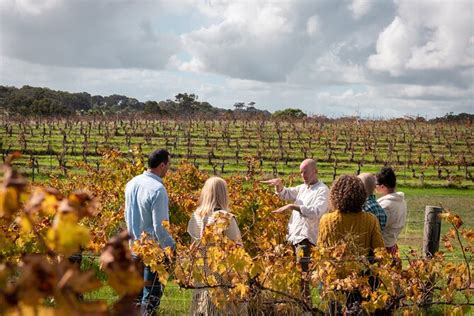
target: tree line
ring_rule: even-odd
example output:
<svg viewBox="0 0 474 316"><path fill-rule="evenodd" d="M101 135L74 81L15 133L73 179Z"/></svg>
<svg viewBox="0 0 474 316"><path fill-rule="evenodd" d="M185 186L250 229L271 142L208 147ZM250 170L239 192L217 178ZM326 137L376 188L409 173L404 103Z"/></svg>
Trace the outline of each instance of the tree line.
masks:
<svg viewBox="0 0 474 316"><path fill-rule="evenodd" d="M0 86L0 111L7 115L13 116L17 115L46 116L58 116L81 115L104 116L115 114L121 115L138 114L147 114L173 118L186 116L193 117L199 116L232 117L236 115L240 118L251 117L270 117L272 113L258 109L253 106L246 109L239 108L234 111L218 108L205 101L200 101L196 94L180 93L175 96L174 100L169 99L160 101L149 100L145 102L127 96L114 94L109 96L93 95L86 92L74 93L53 90L48 88L25 86L20 88L5 86Z"/></svg>
<svg viewBox="0 0 474 316"><path fill-rule="evenodd" d="M243 102L235 102L233 110L220 108L212 105L206 101L200 101L198 95L191 93L179 93L172 99L157 101L149 100L145 102L127 96L114 94L109 96L93 95L86 92L72 93L64 91L58 91L47 88L30 86L26 85L20 88L0 85L0 113L9 116L61 116L80 115L99 116L141 114L175 118L187 117L191 118L211 116L215 118L232 119L266 119L270 118L283 120L308 118L306 114L299 108L288 108L271 113L265 110L258 109L255 102L251 101L247 105ZM457 114L451 113L429 120L434 123L443 122L467 122L472 123L474 119L474 114L463 113ZM403 118L407 120L426 121L426 119L420 116ZM331 120L324 116L318 116L319 119Z"/></svg>

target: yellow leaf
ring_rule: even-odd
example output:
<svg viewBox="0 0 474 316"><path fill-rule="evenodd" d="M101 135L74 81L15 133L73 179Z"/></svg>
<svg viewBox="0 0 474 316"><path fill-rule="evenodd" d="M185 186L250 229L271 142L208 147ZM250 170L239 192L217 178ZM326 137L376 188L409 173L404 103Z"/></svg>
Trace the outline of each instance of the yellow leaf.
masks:
<svg viewBox="0 0 474 316"><path fill-rule="evenodd" d="M258 275L258 274L263 273L264 269L263 269L261 264L256 262L256 264L255 262L250 270L250 277L253 278Z"/></svg>
<svg viewBox="0 0 474 316"><path fill-rule="evenodd" d="M108 282L119 295L134 294L138 293L143 287L143 277L139 275L135 271L130 269L127 271L122 271L118 269L111 269L107 271L106 270L107 274Z"/></svg>
<svg viewBox="0 0 474 316"><path fill-rule="evenodd" d="M37 306L30 306L22 304L20 304L17 308L11 309L7 311L6 316L50 316L61 315L56 313L56 311L53 307Z"/></svg>
<svg viewBox="0 0 474 316"><path fill-rule="evenodd" d="M49 229L47 233L47 242L49 247L58 252L67 256L71 255L79 251L81 246L84 247L89 243L90 237L89 229L77 223L77 216L72 213L65 214L60 212L57 216L60 216L55 221L54 227Z"/></svg>
<svg viewBox="0 0 474 316"><path fill-rule="evenodd" d="M236 293L242 298L248 293L248 287L241 283L237 283L234 288Z"/></svg>
<svg viewBox="0 0 474 316"><path fill-rule="evenodd" d="M165 255L170 258L173 257L173 249L172 251L171 247L166 247L164 250Z"/></svg>
<svg viewBox="0 0 474 316"><path fill-rule="evenodd" d="M169 232L170 230L170 225L169 221L162 221L162 224L163 228Z"/></svg>
<svg viewBox="0 0 474 316"><path fill-rule="evenodd" d="M23 215L20 217L19 218L19 222L21 229L22 233L27 233L31 232L32 228L32 226L30 220Z"/></svg>
<svg viewBox="0 0 474 316"><path fill-rule="evenodd" d="M58 207L58 201L56 197L52 194L46 194L46 195L42 203L42 212L45 214L49 215L53 215L55 214Z"/></svg>
<svg viewBox="0 0 474 316"><path fill-rule="evenodd" d="M12 187L9 187L5 188L0 188L0 217L5 217L9 218L20 208L19 197L19 193L16 188Z"/></svg>
<svg viewBox="0 0 474 316"><path fill-rule="evenodd" d="M167 283L169 277L169 273L168 272L165 268L163 264L157 264L155 263L151 265L150 268L152 272L156 272L157 276L162 284L165 286Z"/></svg>
<svg viewBox="0 0 474 316"><path fill-rule="evenodd" d="M216 277L214 275L210 275L207 279L207 284L211 286L217 285L218 283Z"/></svg>
<svg viewBox="0 0 474 316"><path fill-rule="evenodd" d="M227 268L225 264L224 263L220 263L217 265L217 269L216 269L219 274L223 274L226 270Z"/></svg>
<svg viewBox="0 0 474 316"><path fill-rule="evenodd" d="M448 315L453 316L462 316L464 315L462 307L457 306L448 311Z"/></svg>

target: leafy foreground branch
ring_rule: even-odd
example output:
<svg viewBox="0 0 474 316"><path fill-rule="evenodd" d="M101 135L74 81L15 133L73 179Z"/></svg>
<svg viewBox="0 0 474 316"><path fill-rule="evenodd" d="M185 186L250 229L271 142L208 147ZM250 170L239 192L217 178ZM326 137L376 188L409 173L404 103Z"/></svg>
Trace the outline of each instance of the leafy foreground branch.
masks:
<svg viewBox="0 0 474 316"><path fill-rule="evenodd" d="M360 255L349 237L333 248L313 250L309 272L303 276L293 257L293 250L283 243L284 226L278 221L269 221L269 213L278 203L270 192L260 189L250 174L247 180L237 177L230 179L234 204L233 208L243 226L244 245L239 245L223 236L230 219L225 216L218 217L214 225L206 227L202 239L191 245L185 238L183 225L195 205L195 193L206 177L190 165L186 165L173 175L176 183L170 183L170 196L178 221L167 227L178 242L176 252L161 247L145 235L133 243L133 249L159 276L162 283L172 280L183 288L206 291L217 308L232 306L236 314L241 311L251 314L280 314L293 315L307 312L316 315L330 311L363 314L376 313L389 314L401 309L405 315L415 314L433 305L441 305L447 313L466 314L473 304L472 298L474 289L470 266L472 260L474 232L463 227L461 219L448 209L441 215L453 228L442 238L446 248L452 250L459 246L463 255L463 261L450 261L440 252L429 258L424 258L412 250L407 256L407 263L403 268L394 262L384 249L377 249L373 258ZM103 201L121 201L107 181L108 189L100 189L106 175L87 176L96 198L84 191L71 191L66 196L54 188L30 187L24 178L10 166L14 155L6 160L3 172L4 178L0 188L0 313L7 315L72 314L108 315L137 314L133 301L143 285L141 276L131 256L128 233L124 232L117 234L106 242L104 231L118 230L120 216L110 216L108 221L99 215L114 206ZM93 271L82 271L67 258L83 249L94 252L100 247L100 266L107 276L107 282L118 295L118 300L108 307L105 302L84 300L84 294L104 286ZM306 302L300 290L303 277L318 291L318 301ZM115 187L143 165L137 159L133 169L115 168L123 173L113 173Z"/></svg>

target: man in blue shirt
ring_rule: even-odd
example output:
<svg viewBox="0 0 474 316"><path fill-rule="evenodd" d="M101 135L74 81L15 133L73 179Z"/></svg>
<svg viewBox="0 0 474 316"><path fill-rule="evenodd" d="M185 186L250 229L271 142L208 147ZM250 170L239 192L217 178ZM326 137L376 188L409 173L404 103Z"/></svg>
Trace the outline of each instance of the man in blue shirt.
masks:
<svg viewBox="0 0 474 316"><path fill-rule="evenodd" d="M369 173L363 173L358 176L362 182L366 190L367 196L368 196L366 201L362 208L364 211L369 212L375 215L379 221L380 226L382 231L384 230L387 220L387 216L385 211L377 201L375 198L374 192L376 185L376 178L373 174Z"/></svg>
<svg viewBox="0 0 474 316"><path fill-rule="evenodd" d="M148 170L142 174L135 177L128 182L125 189L125 218L128 231L131 237L131 242L140 238L142 232L146 232L150 236L156 239L162 248L171 247L174 251L175 247L175 243L172 237L162 225L162 221L169 221L168 196L162 180L165 177L170 165L170 155L168 151L163 150L157 150L150 154L148 158ZM144 266L144 278L145 284L141 298L141 310L143 315L154 315L159 305L163 290L162 286L156 274L150 270L150 267Z"/></svg>

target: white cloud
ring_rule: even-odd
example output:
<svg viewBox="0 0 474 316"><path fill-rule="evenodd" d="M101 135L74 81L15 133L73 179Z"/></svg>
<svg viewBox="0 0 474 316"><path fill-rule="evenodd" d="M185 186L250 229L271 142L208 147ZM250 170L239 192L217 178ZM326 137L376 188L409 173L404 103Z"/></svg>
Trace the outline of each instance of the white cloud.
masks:
<svg viewBox="0 0 474 316"><path fill-rule="evenodd" d="M251 4L239 1L230 3L224 3L216 7L216 12L221 12L221 19L211 25L183 35L183 41L186 48L192 56L192 63L188 62L183 65L185 69L197 64L201 66L201 71L223 74L236 78L270 81L279 81L284 80L286 75L293 66L301 53L300 47L303 37L301 30L295 30L294 20L290 17L291 9L290 4L264 1L257 1Z"/></svg>
<svg viewBox="0 0 474 316"><path fill-rule="evenodd" d="M198 73L203 72L205 71L205 67L201 60L195 57L193 57L190 61L186 62L182 62L181 64L177 65L179 70L193 72Z"/></svg>
<svg viewBox="0 0 474 316"><path fill-rule="evenodd" d="M14 1L8 0L3 0L0 4L0 10L4 11L8 10L10 12L15 11L20 14L25 15L38 15L61 5L61 0L44 0L40 1L36 0L18 0Z"/></svg>
<svg viewBox="0 0 474 316"><path fill-rule="evenodd" d="M319 0L277 1L267 0L171 1L163 0L136 2L132 1L0 0L0 84L44 86L71 91L87 91L94 94L124 94L141 99L168 99L180 92L195 93L213 105L230 108L236 102L256 101L258 108L272 110L290 107L298 107L309 113L350 115L357 111L370 115L386 115L423 114L424 108L431 115L442 115L447 112L466 111L472 107L474 84L474 2L467 0L443 1L417 0L376 1L372 0Z"/></svg>
<svg viewBox="0 0 474 316"><path fill-rule="evenodd" d="M464 89L460 89L456 87L440 86L427 86L413 85L409 85L400 89L399 97L402 98L429 99L433 100L444 99L469 99L474 100L474 91Z"/></svg>
<svg viewBox="0 0 474 316"><path fill-rule="evenodd" d="M377 54L369 56L368 64L370 68L377 70L384 70L389 71L392 76L399 76L404 70L406 61L410 55L410 49L416 42L416 33L406 25L400 17L396 17L394 20L380 35L377 42Z"/></svg>
<svg viewBox="0 0 474 316"><path fill-rule="evenodd" d="M368 66L374 70L387 71L393 76L399 76L412 70L448 70L457 67L474 67L474 45L472 41L474 34L474 24L473 19L474 3L470 1L416 1L400 0L398 14L393 21L380 35L377 42L377 53L369 57Z"/></svg>
<svg viewBox="0 0 474 316"><path fill-rule="evenodd" d="M338 53L339 64L345 64L338 70L355 69L366 67L362 63L366 60L368 51L373 45L376 36L383 24L378 28L362 21L362 17L357 21L353 21L351 13L342 2L324 1L290 1L284 2L266 1L219 2L215 7L205 9L206 14L214 19L213 23L183 36L184 47L191 56L192 64L199 64L201 71L209 72L242 79L257 80L268 82L291 82L291 78L300 78L299 82L314 78L314 74L307 72L317 60L336 47L344 46ZM377 14L371 20L380 24L392 17L385 4L358 2L354 4L359 13L374 10ZM331 77L328 82L354 80L353 70L349 76L345 73L336 73L332 64L325 64L325 69L332 69L331 74L323 73L319 78ZM184 66L185 70L190 67L190 61L186 61Z"/></svg>
<svg viewBox="0 0 474 316"><path fill-rule="evenodd" d="M153 11L162 11L161 2L132 3L113 1L95 1L91 0L71 1L50 0L46 1L38 1L26 0L19 1L3 0L0 12L0 50L2 55L35 63L56 66L103 68L140 68L161 69L165 67L170 57L180 49L180 41L177 36L169 32L160 32L155 25L154 19L158 18Z"/></svg>
<svg viewBox="0 0 474 316"><path fill-rule="evenodd" d="M259 91L268 90L271 86L267 83L262 82L253 80L246 80L229 78L225 80L227 87L228 87L233 90L248 90Z"/></svg>
<svg viewBox="0 0 474 316"><path fill-rule="evenodd" d="M320 32L320 24L319 19L317 15L312 15L307 21L306 28L307 34L311 37L318 35Z"/></svg>
<svg viewBox="0 0 474 316"><path fill-rule="evenodd" d="M376 0L352 0L352 2L350 6L349 7L352 12L354 18L358 19L365 15L370 11L372 3L372 2Z"/></svg>

